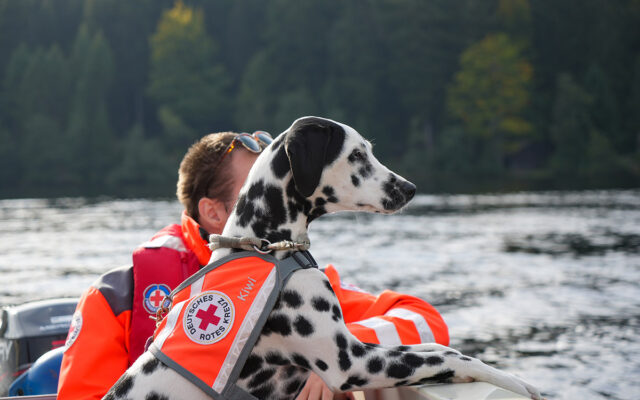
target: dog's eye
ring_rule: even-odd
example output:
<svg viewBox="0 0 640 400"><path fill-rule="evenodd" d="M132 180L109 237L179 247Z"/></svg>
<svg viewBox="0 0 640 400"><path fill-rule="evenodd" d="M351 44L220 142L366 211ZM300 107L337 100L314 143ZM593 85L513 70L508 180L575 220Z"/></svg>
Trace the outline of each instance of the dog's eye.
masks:
<svg viewBox="0 0 640 400"><path fill-rule="evenodd" d="M354 150L353 155L356 160L364 160L365 158L365 154L358 150Z"/></svg>

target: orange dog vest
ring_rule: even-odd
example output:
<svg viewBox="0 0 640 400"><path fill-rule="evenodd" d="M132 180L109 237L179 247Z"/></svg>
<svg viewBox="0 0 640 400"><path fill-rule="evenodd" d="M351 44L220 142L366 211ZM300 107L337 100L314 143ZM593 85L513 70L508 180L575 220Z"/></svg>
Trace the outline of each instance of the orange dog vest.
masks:
<svg viewBox="0 0 640 400"><path fill-rule="evenodd" d="M159 360L195 384L215 399L247 399L254 397L237 386L236 381L280 293L291 273L299 269L318 267L308 252L297 252L283 260L253 252L242 252L232 254L203 268L180 285L171 294L172 308L155 331L153 342L149 349Z"/></svg>

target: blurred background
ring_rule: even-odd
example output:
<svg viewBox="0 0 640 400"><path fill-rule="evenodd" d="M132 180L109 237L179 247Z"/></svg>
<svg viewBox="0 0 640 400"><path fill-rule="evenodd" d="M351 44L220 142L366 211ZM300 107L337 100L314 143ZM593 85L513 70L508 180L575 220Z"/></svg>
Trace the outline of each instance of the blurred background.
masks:
<svg viewBox="0 0 640 400"><path fill-rule="evenodd" d="M0 5L0 193L4 197L79 195L166 196L173 194L179 160L189 145L208 132L227 130L283 132L300 115L319 115L345 122L375 142L378 157L417 183L421 192L628 187L640 183L640 1L634 0L467 0L291 1L237 0L193 1L153 0L1 0Z"/></svg>
<svg viewBox="0 0 640 400"><path fill-rule="evenodd" d="M131 262L131 251L163 226L178 221L181 208L174 195L179 161L189 145L208 132L267 130L276 136L302 115L319 115L346 123L373 141L380 160L417 184L419 193L404 212L397 215L339 214L321 218L311 226L312 252L321 264L334 263L344 279L376 294L386 288L422 297L438 308L449 326L452 346L535 383L552 399L637 399L640 392L640 15L640 0L222 0L200 1L149 0L0 0L0 306L59 296L77 297L104 271Z"/></svg>

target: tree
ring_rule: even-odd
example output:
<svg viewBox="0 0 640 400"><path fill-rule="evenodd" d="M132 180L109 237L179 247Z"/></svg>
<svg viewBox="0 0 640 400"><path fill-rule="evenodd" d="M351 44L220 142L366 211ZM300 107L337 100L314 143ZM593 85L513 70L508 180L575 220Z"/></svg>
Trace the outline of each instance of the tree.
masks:
<svg viewBox="0 0 640 400"><path fill-rule="evenodd" d="M74 73L75 83L73 90L72 106L69 117L66 138L70 154L70 179L75 184L82 184L91 191L104 190L103 183L106 172L112 163L115 147L115 139L110 124L110 120L106 104L113 75L113 64L111 50L103 35L99 31L92 35L87 25L83 25L79 28L71 56L71 69Z"/></svg>
<svg viewBox="0 0 640 400"><path fill-rule="evenodd" d="M198 135L217 130L228 128L230 107L227 90L229 82L224 68L219 59L216 46L205 30L203 12L186 6L179 0L173 8L163 13L155 33L151 38L151 59L149 84L147 92L159 109L167 108L178 117ZM183 148L192 143L196 137L188 137L183 139Z"/></svg>
<svg viewBox="0 0 640 400"><path fill-rule="evenodd" d="M532 132L532 126L524 117L524 111L529 102L529 85L532 75L532 65L521 56L521 48L505 34L490 34L463 52L460 58L460 69L448 91L447 103L450 114L462 122L465 130L471 139L479 142L479 158L484 159L491 164L490 169L495 168L500 169L505 156L518 151L526 142Z"/></svg>
<svg viewBox="0 0 640 400"><path fill-rule="evenodd" d="M552 123L550 130L554 148L554 152L551 162L551 168L557 174L567 177L576 177L583 171L587 169L587 151L590 133L594 128L592 119L589 110L594 101L587 91L575 82L571 74L559 74L557 82L557 87L553 109Z"/></svg>

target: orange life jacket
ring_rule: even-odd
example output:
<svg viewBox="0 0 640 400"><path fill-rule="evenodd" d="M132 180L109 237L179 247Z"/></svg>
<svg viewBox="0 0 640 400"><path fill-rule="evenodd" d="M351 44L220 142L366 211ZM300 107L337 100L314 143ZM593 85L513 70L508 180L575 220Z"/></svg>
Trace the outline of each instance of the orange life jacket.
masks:
<svg viewBox="0 0 640 400"><path fill-rule="evenodd" d="M237 386L236 381L281 291L292 272L302 268L318 268L315 262L308 252L297 252L283 260L253 252L241 252L232 254L203 268L176 288L171 295L173 307L155 331L154 340L149 349L162 362L189 380L215 399L227 399L252 398L250 394Z"/></svg>

